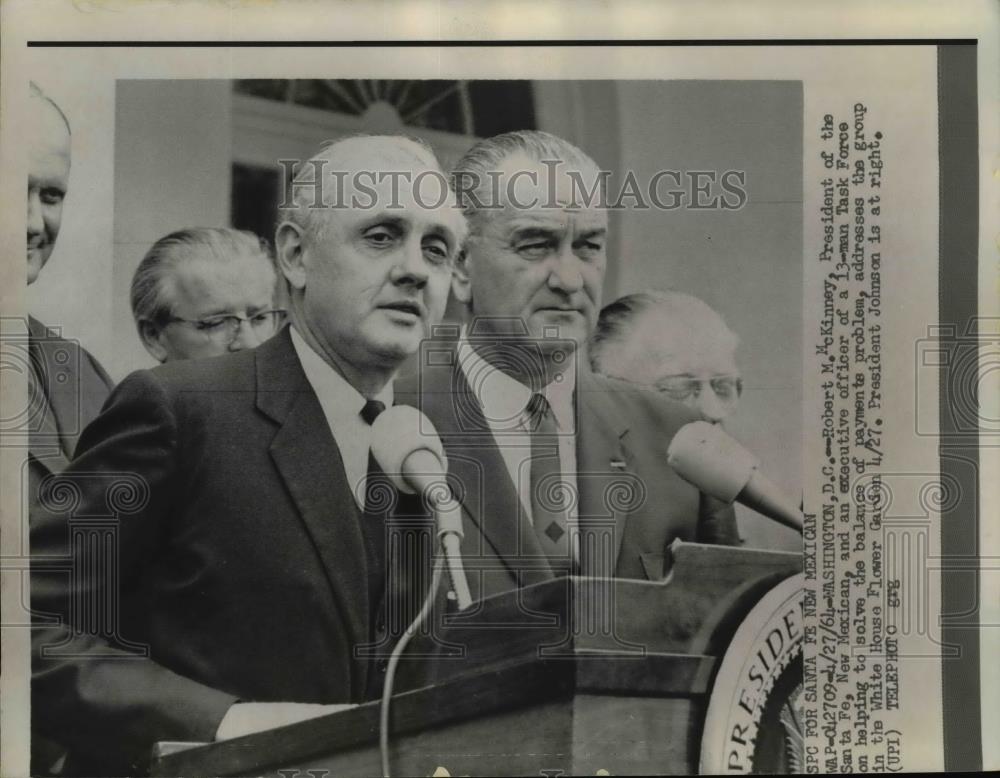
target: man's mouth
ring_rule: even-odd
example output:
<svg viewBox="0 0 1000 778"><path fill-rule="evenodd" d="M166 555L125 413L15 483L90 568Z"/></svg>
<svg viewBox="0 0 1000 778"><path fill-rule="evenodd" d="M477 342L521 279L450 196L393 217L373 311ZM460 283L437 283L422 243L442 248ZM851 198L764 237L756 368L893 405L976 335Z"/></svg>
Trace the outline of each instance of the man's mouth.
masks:
<svg viewBox="0 0 1000 778"><path fill-rule="evenodd" d="M583 314L580 308L573 306L547 306L537 309L541 312L564 313L562 314L572 313Z"/></svg>
<svg viewBox="0 0 1000 778"><path fill-rule="evenodd" d="M409 314L417 318L424 318L424 310L422 305L415 301L408 300L406 301L399 301L381 304L379 307L383 309Z"/></svg>

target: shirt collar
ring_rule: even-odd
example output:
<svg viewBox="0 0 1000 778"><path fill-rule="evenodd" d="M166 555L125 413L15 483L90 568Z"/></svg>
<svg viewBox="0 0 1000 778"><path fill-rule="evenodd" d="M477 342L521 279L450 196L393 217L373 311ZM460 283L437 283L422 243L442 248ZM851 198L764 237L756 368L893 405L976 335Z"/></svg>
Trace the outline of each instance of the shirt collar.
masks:
<svg viewBox="0 0 1000 778"><path fill-rule="evenodd" d="M358 416L367 401L346 379L327 362L301 337L295 326L290 326L292 343L309 383L314 390L326 415L335 419L353 418ZM391 380L373 399L381 401L387 408L393 405L393 384Z"/></svg>
<svg viewBox="0 0 1000 778"><path fill-rule="evenodd" d="M482 406L490 426L495 429L508 430L516 428L522 423L525 410L533 393L531 389L492 365L479 355L467 339L467 330L463 326L458 345L458 360L473 392ZM559 430L572 431L574 427L573 396L576 380L575 355L565 362L565 370L547 385L542 392L554 414Z"/></svg>

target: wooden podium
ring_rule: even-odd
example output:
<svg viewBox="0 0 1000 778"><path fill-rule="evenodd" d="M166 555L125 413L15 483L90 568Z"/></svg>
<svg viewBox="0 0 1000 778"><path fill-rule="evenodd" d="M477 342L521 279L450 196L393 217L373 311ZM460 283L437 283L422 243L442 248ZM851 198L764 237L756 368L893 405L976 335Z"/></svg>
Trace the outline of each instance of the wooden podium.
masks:
<svg viewBox="0 0 1000 778"><path fill-rule="evenodd" d="M444 624L412 641L400 665L391 710L390 752L393 775L479 775L600 774L696 774L702 725L718 661L746 612L773 586L803 569L801 554L679 543L672 548L673 570L664 582L562 578L485 600L468 612L447 617ZM379 703L373 702L343 712L228 741L176 750L163 746L154 758L150 772L163 776L277 775L279 771L328 770L327 776L372 776L381 774L378 740Z"/></svg>

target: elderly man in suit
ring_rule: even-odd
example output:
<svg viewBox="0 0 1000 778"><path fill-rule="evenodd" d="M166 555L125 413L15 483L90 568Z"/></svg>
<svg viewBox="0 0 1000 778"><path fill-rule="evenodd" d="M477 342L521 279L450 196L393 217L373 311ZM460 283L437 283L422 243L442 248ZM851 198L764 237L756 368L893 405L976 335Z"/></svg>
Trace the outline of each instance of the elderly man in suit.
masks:
<svg viewBox="0 0 1000 778"><path fill-rule="evenodd" d="M77 773L134 775L156 741L224 738L322 713L325 705L358 702L376 695L385 660L372 661L361 648L384 643L387 568L383 530L390 517L372 505L364 487L377 474L369 457L370 422L393 398L393 375L444 313L454 262L467 229L452 196L432 197L405 184L418 178L448 186L430 149L404 137L366 136L336 141L307 164L276 233L276 256L290 289L290 327L257 348L208 359L171 362L126 378L82 438L72 465L54 486L32 528L33 550L70 569L36 569L32 581L36 614L52 614L54 624L37 634L33 702L50 734L75 751ZM112 601L113 623L87 621L88 607ZM101 559L98 551L111 547L115 556Z"/></svg>
<svg viewBox="0 0 1000 778"><path fill-rule="evenodd" d="M134 272L130 292L131 309L138 333L146 349L158 362L214 356L255 347L276 333L283 322L285 312L274 304L277 288L273 261L266 241L250 232L232 229L199 227L177 230L157 240L147 252Z"/></svg>
<svg viewBox="0 0 1000 778"><path fill-rule="evenodd" d="M685 483L666 463L666 449L675 431L698 416L680 404L589 372L583 350L596 322L606 265L607 214L600 201L601 174L592 159L570 143L544 132L521 131L481 141L464 156L453 173L454 185L471 223L467 249L456 267L453 292L467 310L466 324L449 345L447 337L423 349L419 379L400 387L399 396L421 408L439 430L465 512L463 552L473 594L480 597L569 573L660 580L670 567L668 547L674 539L730 544L738 542L732 510Z"/></svg>
<svg viewBox="0 0 1000 778"><path fill-rule="evenodd" d="M77 342L64 337L30 315L27 324L28 346L28 384L29 414L26 505L30 515L37 511L39 490L46 480L59 474L67 467L83 428L97 415L114 384L98 361ZM68 119L56 103L35 84L29 83L27 150L28 184L27 188L26 253L27 284L33 284L52 255L61 227L64 200L68 191L71 162L71 132ZM62 751L32 730L32 761L36 772L43 772L60 760Z"/></svg>
<svg viewBox="0 0 1000 778"><path fill-rule="evenodd" d="M114 384L97 360L79 344L64 338L33 317L29 317L28 326L30 364L29 395L32 405L39 410L33 417L29 438L30 503L36 499L38 486L46 476L63 471L68 463L83 427L96 416ZM28 136L27 160L28 172L27 205L27 284L34 284L53 252L61 226L63 205L68 189L71 157L69 121L57 105L32 82L30 86L29 115L31 130Z"/></svg>
<svg viewBox="0 0 1000 778"><path fill-rule="evenodd" d="M589 348L590 363L596 372L655 390L696 410L705 421L718 425L735 409L742 393L742 380L735 356L739 340L720 315L703 301L691 295L674 290L649 290L626 295L602 308Z"/></svg>

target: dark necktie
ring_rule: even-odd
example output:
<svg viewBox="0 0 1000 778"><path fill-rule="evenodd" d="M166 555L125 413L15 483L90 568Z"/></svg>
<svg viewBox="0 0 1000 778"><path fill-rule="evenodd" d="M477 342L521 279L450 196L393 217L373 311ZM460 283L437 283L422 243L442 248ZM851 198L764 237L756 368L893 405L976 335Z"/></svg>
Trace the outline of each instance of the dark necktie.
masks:
<svg viewBox="0 0 1000 778"><path fill-rule="evenodd" d="M558 443L558 431L553 412L544 395L537 393L532 395L526 410L531 438L531 457L530 477L532 518L535 532L541 547L557 572L568 567L570 563L567 515Z"/></svg>
<svg viewBox="0 0 1000 778"><path fill-rule="evenodd" d="M369 507L375 499L375 491L383 485L384 479L379 477L384 475L370 449L369 452L365 490L365 513L369 513ZM370 426L374 423L375 419L385 410L385 406L381 401L368 399L361 411L362 419Z"/></svg>
<svg viewBox="0 0 1000 778"><path fill-rule="evenodd" d="M385 513L377 508L386 504L378 495L385 495L385 490L391 488L373 455L369 449L367 473L364 494L364 511L362 519L362 529L368 561L368 585L373 621L385 590L385 579L387 571L387 559L385 529ZM370 426L385 409L385 404L376 400L368 400L361 411L361 417Z"/></svg>
<svg viewBox="0 0 1000 778"><path fill-rule="evenodd" d="M420 496L399 493L369 450L362 532L365 541L369 575L368 580L371 611L372 640L378 650L388 651L419 610L430 576L430 549L433 536L422 517L423 505ZM370 425L385 409L384 404L376 400L368 400L359 415ZM372 695L376 697L381 688L379 684ZM384 672L384 662L377 667ZM375 680L380 681L380 674L376 673Z"/></svg>
<svg viewBox="0 0 1000 778"><path fill-rule="evenodd" d="M364 421L369 425L373 424L376 418L385 410L385 406L381 401L368 399L361 411L361 415Z"/></svg>

